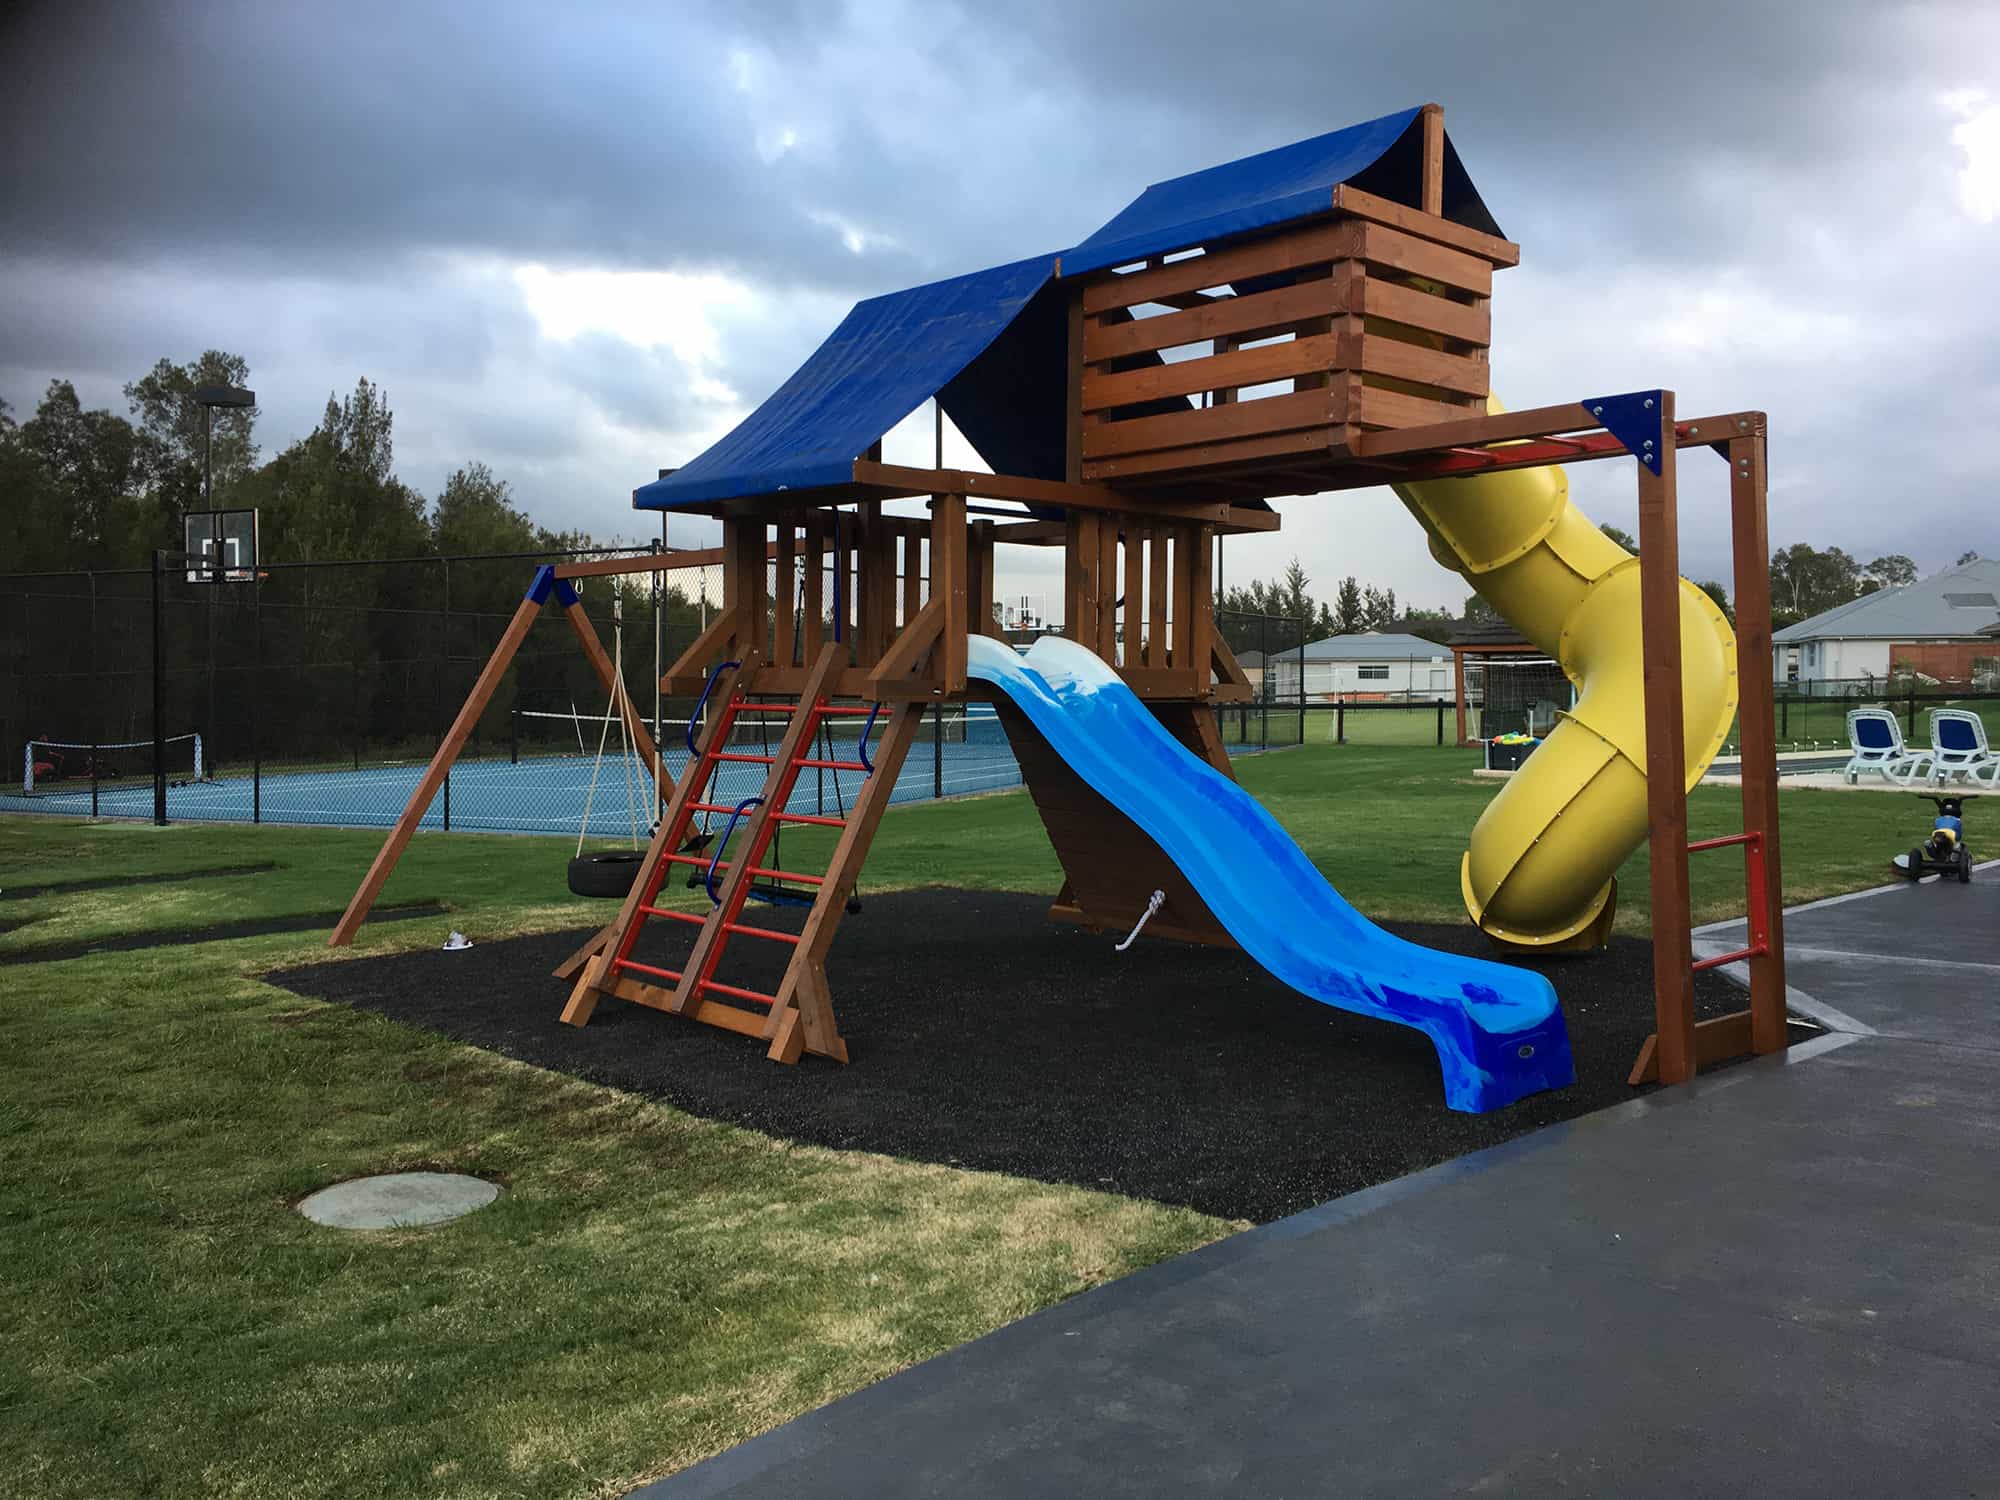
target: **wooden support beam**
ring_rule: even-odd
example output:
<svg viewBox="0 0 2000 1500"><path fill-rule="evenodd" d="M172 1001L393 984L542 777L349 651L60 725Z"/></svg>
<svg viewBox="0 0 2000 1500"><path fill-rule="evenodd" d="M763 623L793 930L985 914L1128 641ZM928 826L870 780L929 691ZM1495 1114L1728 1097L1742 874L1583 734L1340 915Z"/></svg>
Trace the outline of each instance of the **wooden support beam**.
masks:
<svg viewBox="0 0 2000 1500"><path fill-rule="evenodd" d="M867 675L871 695L879 693L885 683L914 677L925 658L936 644L945 627L946 601L935 594L902 630Z"/></svg>
<svg viewBox="0 0 2000 1500"><path fill-rule="evenodd" d="M906 628L914 621L922 604L924 574L923 559L924 537L914 532L906 532L900 537L901 565L901 605L900 628Z"/></svg>
<svg viewBox="0 0 2000 1500"><path fill-rule="evenodd" d="M1760 836L1764 871L1764 891L1746 893L1752 902L1760 901L1767 954L1749 961L1752 1051L1762 1054L1783 1049L1787 1041L1783 905L1776 764L1767 511L1766 439L1760 425L1755 435L1730 440L1725 454L1730 470L1743 830Z"/></svg>
<svg viewBox="0 0 2000 1500"><path fill-rule="evenodd" d="M737 634L738 610L726 606L711 619L708 625L663 674L662 685L670 692L683 690L682 685L691 677L697 679L694 685L698 689L710 663L724 655Z"/></svg>
<svg viewBox="0 0 2000 1500"><path fill-rule="evenodd" d="M1653 960L1660 1079L1677 1084L1693 1077L1697 1066L1692 977L1680 595L1675 447L1663 437L1672 431L1674 400L1671 390L1659 394L1660 471L1657 475L1643 462L1637 463L1643 680Z"/></svg>
<svg viewBox="0 0 2000 1500"><path fill-rule="evenodd" d="M1176 527L1173 532L1172 593L1170 629L1172 637L1170 665L1179 672L1206 672L1207 658L1193 655L1194 578L1193 531L1187 527Z"/></svg>
<svg viewBox="0 0 2000 1500"><path fill-rule="evenodd" d="M1431 213L1420 212L1344 183L1333 187L1333 211L1361 218L1477 255L1498 267L1511 267L1519 264L1520 248L1516 243L1478 231Z"/></svg>
<svg viewBox="0 0 2000 1500"><path fill-rule="evenodd" d="M725 924L735 921L749 887L754 884L755 853L761 849L774 814L782 810L778 791L816 726L808 707L829 695L829 681L840 663L840 652L828 642L810 669L797 712L791 715L767 772L760 801L737 836L736 855L729 861L717 899L683 967L669 1006L674 1013L692 1016L700 1012L705 1001L701 986L712 977L716 961L727 940Z"/></svg>
<svg viewBox="0 0 2000 1500"><path fill-rule="evenodd" d="M523 598L398 819L328 939L329 947L348 946L417 828L539 614L542 600L532 593Z"/></svg>
<svg viewBox="0 0 2000 1500"><path fill-rule="evenodd" d="M1044 480L950 469L932 470L856 461L855 480L879 488L882 499L958 492L969 499L998 500L1116 514L1163 514L1191 520L1219 523L1227 519L1228 506L1212 502L1162 498L1114 489L1104 485Z"/></svg>
<svg viewBox="0 0 2000 1500"><path fill-rule="evenodd" d="M1693 1023L1690 1045L1693 1065L1690 1072L1743 1056L1752 1050L1753 1011L1745 1010ZM1628 1076L1628 1085L1635 1087L1647 1083L1677 1081L1663 1077L1658 1034L1647 1036Z"/></svg>
<svg viewBox="0 0 2000 1500"><path fill-rule="evenodd" d="M618 675L579 599L573 598L562 611L599 680L614 702L625 729L657 783L659 770L657 749L636 705Z"/></svg>

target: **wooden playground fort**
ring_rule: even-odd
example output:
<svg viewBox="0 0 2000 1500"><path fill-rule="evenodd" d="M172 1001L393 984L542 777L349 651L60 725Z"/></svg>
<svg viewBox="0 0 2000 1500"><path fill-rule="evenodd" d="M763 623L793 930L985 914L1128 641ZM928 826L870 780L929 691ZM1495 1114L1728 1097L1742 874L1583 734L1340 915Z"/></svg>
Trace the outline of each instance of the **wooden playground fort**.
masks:
<svg viewBox="0 0 2000 1500"><path fill-rule="evenodd" d="M1758 411L1682 417L1671 391L1653 390L1502 413L1488 404L1491 276L1518 262L1466 175L1433 105L1154 186L1074 250L864 302L773 398L698 460L636 491L635 504L719 518L720 548L543 568L330 941L349 942L541 607L556 598L646 756L658 756L572 592L575 578L713 562L723 569L722 608L664 673L666 693L701 696L700 727L618 915L557 973L572 984L561 1019L582 1026L607 996L758 1038L776 1061L847 1056L826 965L836 932L923 712L940 701L993 701L1065 874L1050 916L1124 933L1156 902L1145 936L1229 945L1231 937L1156 843L1062 761L1004 696L968 673L968 641L994 626L996 552L1004 545L1063 549L1063 635L1098 655L1188 749L1228 776L1214 706L1249 697L1249 684L1214 627L1211 568L1217 537L1278 528L1272 497L1467 480L1614 457L1636 460L1640 554L1613 567L1636 596L1634 715L1643 696L1643 744L1623 749L1644 779L1630 841L1648 840L1657 1026L1631 1076L1677 1083L1717 1061L1786 1044L1766 532L1766 422ZM1688 622L1678 567L1677 460L1681 449L1709 450L1729 471L1736 621L1730 659L1742 754L1742 834L1689 844L1686 793L1711 752L1709 726L1683 722ZM1690 940L1689 853L1742 846L1751 941L1745 951L1694 964ZM884 464L882 435L931 400L996 471ZM1695 968L1738 961L1749 967L1748 1008L1697 1024L1691 990ZM865 777L841 818L792 810L792 786L808 768ZM789 947L782 983L766 994L729 982L726 955L737 941ZM771 856L779 830L796 823L837 830L826 867L786 871ZM690 946L674 968L634 957L638 935L652 921L686 928ZM750 921L751 902L777 893L811 905L800 931L782 932ZM717 770L749 762L763 775L756 797L714 801ZM1535 940L1570 947L1602 944L1613 891L1572 931ZM706 914L669 909L659 892L692 873L709 889ZM751 754L733 728L768 724L770 751ZM925 515L888 514L884 502L929 497ZM1545 538L1554 519L1495 562L1499 568ZM726 825L719 848L695 838L696 822Z"/></svg>

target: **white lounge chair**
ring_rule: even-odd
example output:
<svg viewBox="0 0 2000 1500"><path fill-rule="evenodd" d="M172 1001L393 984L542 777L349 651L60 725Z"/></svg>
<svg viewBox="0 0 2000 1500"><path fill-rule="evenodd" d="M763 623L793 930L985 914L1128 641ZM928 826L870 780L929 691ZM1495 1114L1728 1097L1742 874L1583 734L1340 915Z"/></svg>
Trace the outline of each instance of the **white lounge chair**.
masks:
<svg viewBox="0 0 2000 1500"><path fill-rule="evenodd" d="M1971 781L1992 781L1996 759L1989 746L1984 722L1979 714L1965 710L1935 709L1930 711L1931 757L1932 763L1928 779L1934 784L1942 784L1960 776Z"/></svg>
<svg viewBox="0 0 2000 1500"><path fill-rule="evenodd" d="M1860 774L1873 770L1892 783L1907 784L1915 780L1919 768L1928 768L1933 762L1932 752L1911 750L1904 743L1900 722L1895 714L1883 708L1858 708L1848 711L1847 720L1851 757L1844 769L1845 780L1851 785L1856 783Z"/></svg>

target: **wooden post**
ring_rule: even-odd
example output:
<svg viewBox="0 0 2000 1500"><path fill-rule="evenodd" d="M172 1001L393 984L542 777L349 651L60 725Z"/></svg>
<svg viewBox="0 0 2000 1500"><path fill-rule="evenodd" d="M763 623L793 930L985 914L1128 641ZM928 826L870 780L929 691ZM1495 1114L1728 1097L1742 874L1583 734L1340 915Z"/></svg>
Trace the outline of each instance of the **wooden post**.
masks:
<svg viewBox="0 0 2000 1500"><path fill-rule="evenodd" d="M1424 213L1442 216L1444 142L1444 130L1442 122L1442 107L1433 103L1421 107L1422 135L1422 166L1421 205Z"/></svg>
<svg viewBox="0 0 2000 1500"><path fill-rule="evenodd" d="M948 696L965 692L968 660L968 536L964 494L948 494L935 497L932 516L933 593L944 600L942 631L934 658L942 692Z"/></svg>
<svg viewBox="0 0 2000 1500"><path fill-rule="evenodd" d="M1117 620L1119 537L1119 516L1106 513L1095 517L1098 529L1097 558L1096 638L1092 646L1096 653L1107 663L1115 666L1117 661Z"/></svg>
<svg viewBox="0 0 2000 1500"><path fill-rule="evenodd" d="M825 635L824 623L825 611L824 597L826 528L821 512L815 510L810 514L805 531L806 572L804 577L802 647L799 661L808 663L816 659Z"/></svg>
<svg viewBox="0 0 2000 1500"><path fill-rule="evenodd" d="M1148 563L1146 667L1164 669L1169 665L1168 612L1170 599L1168 534L1165 526L1153 525L1147 531Z"/></svg>
<svg viewBox="0 0 2000 1500"><path fill-rule="evenodd" d="M1761 837L1765 890L1750 897L1762 901L1767 955L1749 960L1752 1051L1763 1055L1786 1046L1786 987L1783 936L1783 908L1775 754L1774 693L1768 561L1766 436L1759 432L1734 438L1727 447L1731 484L1742 807L1745 831Z"/></svg>
<svg viewBox="0 0 2000 1500"><path fill-rule="evenodd" d="M1638 506L1644 709L1649 829L1651 913L1659 1079L1664 1084L1680 1083L1693 1077L1697 1066L1691 953L1680 594L1673 392L1659 392L1657 476L1642 460L1638 465Z"/></svg>
<svg viewBox="0 0 2000 1500"><path fill-rule="evenodd" d="M795 525L787 516L777 523L774 557L773 630L770 657L777 664L788 667L794 664L794 613L795 603L794 580L794 547Z"/></svg>
<svg viewBox="0 0 2000 1500"><path fill-rule="evenodd" d="M536 619L546 596L543 573L537 575L535 587L524 597L395 824L328 939L328 947L347 946L390 875ZM554 575L543 570L552 584Z"/></svg>
<svg viewBox="0 0 2000 1500"><path fill-rule="evenodd" d="M968 597L969 625L978 633L1000 636L1000 629L994 618L995 581L995 523L987 518L971 522L968 556Z"/></svg>
<svg viewBox="0 0 2000 1500"><path fill-rule="evenodd" d="M1171 666L1179 671L1195 670L1207 660L1203 657L1199 665L1192 651L1194 560L1192 551L1195 541L1193 528L1181 524L1173 529L1171 628L1172 639Z"/></svg>
<svg viewBox="0 0 2000 1500"><path fill-rule="evenodd" d="M1206 699L1210 694L1211 658L1214 641L1214 621L1211 579L1214 547L1214 528L1207 525L1191 528L1193 540L1190 571L1189 659L1195 675L1197 695Z"/></svg>
<svg viewBox="0 0 2000 1500"><path fill-rule="evenodd" d="M1465 653L1462 648L1453 647L1454 664L1456 721L1456 746L1463 747L1466 743L1466 712Z"/></svg>

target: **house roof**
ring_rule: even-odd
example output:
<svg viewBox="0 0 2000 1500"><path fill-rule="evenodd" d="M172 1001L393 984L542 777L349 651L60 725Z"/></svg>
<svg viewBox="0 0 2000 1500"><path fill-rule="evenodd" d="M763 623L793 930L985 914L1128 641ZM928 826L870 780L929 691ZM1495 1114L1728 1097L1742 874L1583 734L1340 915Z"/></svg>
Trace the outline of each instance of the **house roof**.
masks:
<svg viewBox="0 0 2000 1500"><path fill-rule="evenodd" d="M1417 636L1399 633L1368 632L1335 636L1306 644L1303 652L1308 661L1387 661L1441 658L1449 654L1445 646ZM1273 661L1297 660L1298 651L1273 651Z"/></svg>
<svg viewBox="0 0 2000 1500"><path fill-rule="evenodd" d="M1453 632L1448 639L1448 645L1465 648L1522 646L1530 644L1517 628L1504 619L1496 619L1469 622Z"/></svg>
<svg viewBox="0 0 2000 1500"><path fill-rule="evenodd" d="M1773 633L1774 645L1791 645L1831 639L1913 640L1943 638L1977 639L1989 627L2000 624L2000 560L1975 559L1912 584L1866 595Z"/></svg>
<svg viewBox="0 0 2000 1500"><path fill-rule="evenodd" d="M1064 478L1066 435L1066 316L1058 279L1330 212L1332 188L1344 183L1406 206L1422 202L1422 110L1411 109L1152 186L1077 247L862 301L784 384L728 434L684 467L634 490L634 507L663 510L752 496L849 484L854 460L933 395L984 461L998 472L1043 480ZM1499 233L1447 136L1444 142L1443 216L1486 233ZM1188 398L1175 396L1160 410L1190 409Z"/></svg>

